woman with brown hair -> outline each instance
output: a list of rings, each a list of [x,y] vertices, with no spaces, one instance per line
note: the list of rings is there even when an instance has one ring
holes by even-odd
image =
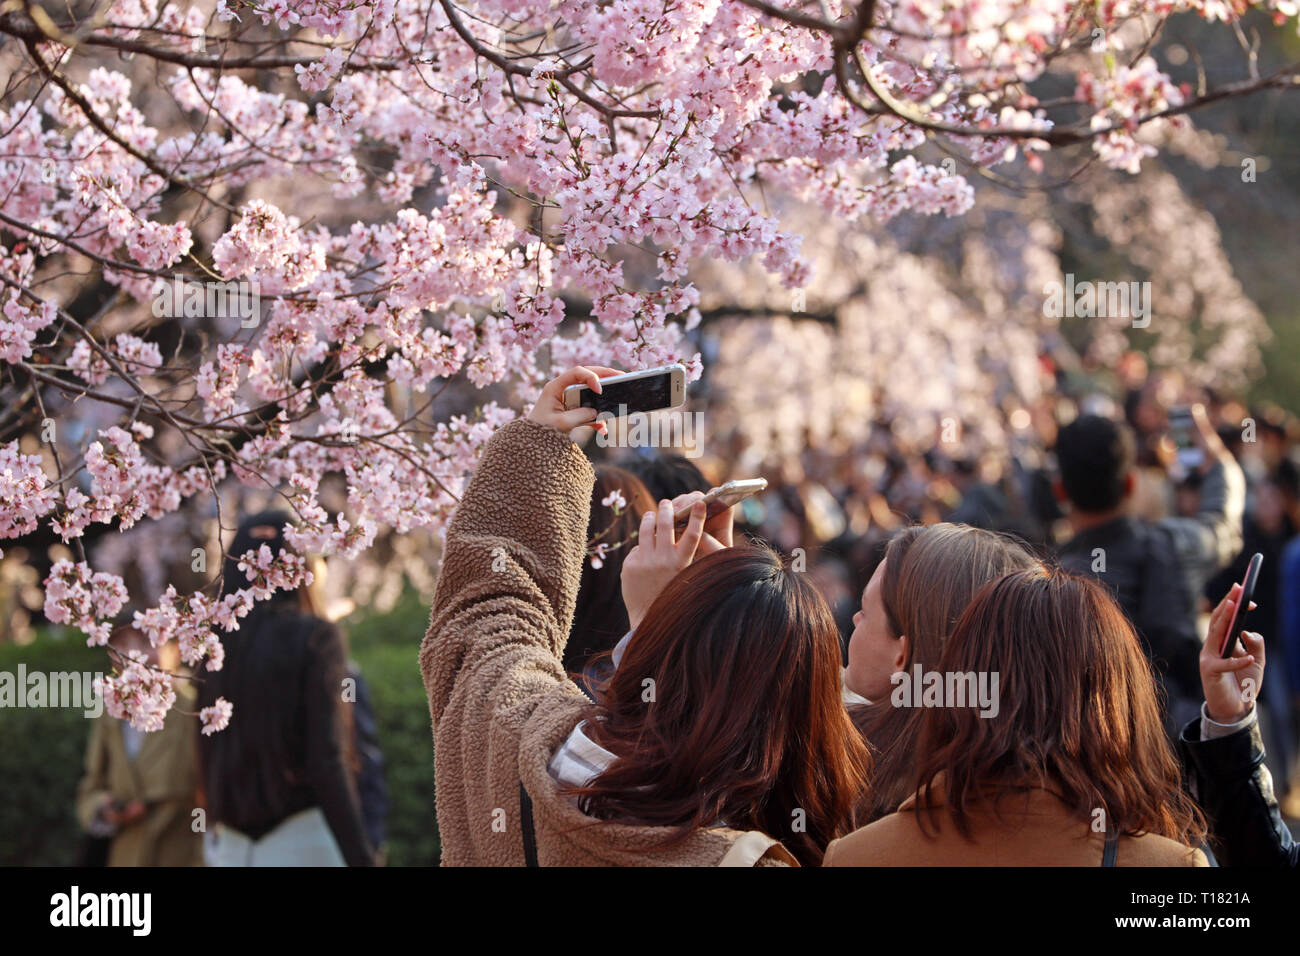
[[[860,809],[860,822],[869,822],[897,809],[913,790],[921,709],[894,706],[890,699],[898,675],[912,675],[917,667],[927,670],[936,665],[948,636],[980,588],[1008,572],[1038,567],[1041,563],[1015,538],[965,525],[947,523],[906,528],[890,539],[885,556],[863,592],[861,609],[855,614],[844,679],[846,689],[871,703],[849,705],[850,717],[872,749],[874,760],[872,783]]]
[[[571,779],[581,810],[600,819],[632,819],[685,834],[720,821],[731,827],[758,830],[779,838],[803,864],[819,863],[823,849],[849,817],[860,787],[865,753],[855,761],[856,739],[847,747],[832,735],[850,730],[839,703],[839,660],[833,619],[825,602],[805,577],[788,569],[778,555],[763,546],[724,550],[697,559],[669,582],[638,626],[602,696],[600,716],[577,727],[566,750],[589,741],[609,755],[606,768],[588,783]],[[826,786],[831,779],[839,779],[844,790]]]
[[[698,497],[685,530],[675,531],[672,501],[641,517],[637,544],[624,561],[622,589],[633,632],[596,704],[586,700],[561,666],[586,546],[592,468],[568,433],[591,422],[594,411],[563,409],[563,389],[579,383],[600,391],[599,377],[615,370],[578,367],[547,384],[529,418],[505,425],[491,438],[446,535],[444,560],[420,657],[433,723],[437,809],[444,865],[763,865],[819,862],[826,842],[849,829],[870,759],[840,703],[838,638],[828,608],[809,582],[765,549],[726,549],[729,529],[706,519]]]
[[[1011,573],[982,589],[946,644],[925,695],[912,695],[923,707],[915,792],[899,810],[830,845],[826,865],[1172,866],[1207,865],[1204,854],[1192,848],[1205,840],[1204,818],[1181,787],[1180,769],[1164,730],[1153,674],[1131,624],[1103,586],[1059,570],[1045,568]],[[996,689],[990,707],[974,706],[969,688],[978,683]]]

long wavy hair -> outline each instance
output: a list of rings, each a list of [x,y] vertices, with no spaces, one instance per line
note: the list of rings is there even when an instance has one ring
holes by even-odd
[[[960,524],[946,523],[905,528],[890,540],[885,556],[881,595],[888,627],[893,637],[908,636],[904,672],[911,673],[914,665],[933,670],[954,627],[980,588],[1009,572],[1037,567],[1040,562],[1025,545],[1010,536]],[[894,707],[888,699],[850,708],[850,716],[871,748],[875,760],[871,786],[860,810],[866,823],[892,812],[913,793],[921,710]]]
[[[759,545],[723,550],[699,559],[674,577],[652,604],[628,645],[619,666],[598,696],[598,718],[588,722],[590,737],[619,758],[587,787],[573,790],[584,812],[596,818],[615,818],[673,829],[665,845],[680,841],[696,829],[717,826],[760,830],[779,840],[805,865],[818,865],[829,841],[853,829],[855,805],[864,787],[871,759],[841,704],[839,642],[831,611],[806,576],[790,570],[776,552]]]
[[[1133,627],[1105,587],[1088,578],[1047,567],[1011,573],[985,587],[968,608],[944,648],[936,670],[945,673],[999,674],[999,708],[996,716],[982,718],[975,707],[926,708],[922,717],[916,786],[921,817],[933,821],[932,791],[940,791],[959,833],[970,835],[968,810],[1014,792],[1040,787],[1056,793],[1081,823],[1093,823],[1097,809],[1104,812],[1106,829],[1128,835],[1155,834],[1195,847],[1205,839],[1205,819],[1182,787],[1180,766],[1165,732],[1155,677]]]
[[[356,769],[351,712],[338,690],[346,676],[346,640],[334,625],[313,613],[315,603],[306,587],[297,591],[277,591],[270,599],[258,602],[236,630],[222,635],[226,661],[219,671],[201,673],[198,707],[209,706],[223,696],[236,708],[228,729],[199,739],[198,758],[209,817],[247,832],[265,829],[300,808],[303,788],[310,788],[309,753],[321,742],[308,739],[307,715],[315,706],[333,707],[343,765]],[[266,543],[273,553],[289,548],[281,531],[291,517],[285,512],[268,511],[243,519],[229,549],[223,576],[223,591],[229,593],[247,584],[247,576],[236,567],[239,556]]]

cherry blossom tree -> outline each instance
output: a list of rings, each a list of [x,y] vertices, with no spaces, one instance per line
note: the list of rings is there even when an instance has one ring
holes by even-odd
[[[218,0],[187,5],[144,0],[39,5],[17,0],[0,11],[6,81],[0,106],[0,538],[67,546],[44,580],[44,614],[102,644],[129,598],[121,576],[92,568],[84,544],[210,501],[223,530],[232,483],[274,495],[295,516],[287,538],[297,552],[357,557],[384,535],[438,534],[485,442],[557,369],[585,361],[637,369],[676,360],[701,373],[691,334],[700,318],[699,263],[754,263],[790,291],[809,286],[812,270],[785,210],[807,207],[838,223],[881,223],[903,214],[960,216],[975,202],[969,175],[1041,176],[1055,153],[1134,174],[1156,150],[1147,132],[1182,123],[1199,106],[1263,90],[1296,87],[1300,65],[1261,66],[1247,55],[1236,73],[1175,85],[1149,53],[1168,17],[1199,16],[1226,29],[1295,29],[1295,0],[1163,0],[1080,3],[1067,0],[922,0],[824,3],[747,0]],[[175,639],[187,666],[219,669],[221,641],[260,598],[310,579],[301,557],[264,550],[237,557],[246,580],[222,596],[219,579],[184,594],[171,583],[134,620],[155,644]],[[124,657],[103,690],[111,712],[153,729],[174,700],[171,676]],[[934,324],[979,337],[978,312],[936,302]],[[236,718],[225,704],[202,716],[209,732]],[[483,399],[453,412],[447,399],[466,385]],[[897,283],[917,282],[925,267],[901,263]],[[324,487],[342,485],[342,501],[326,507]],[[962,382],[966,403],[983,386]]]

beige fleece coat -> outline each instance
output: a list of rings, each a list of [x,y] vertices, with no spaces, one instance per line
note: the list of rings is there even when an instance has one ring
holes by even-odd
[[[561,655],[569,632],[586,547],[589,502],[595,474],[581,451],[566,434],[528,420],[518,420],[503,427],[488,441],[477,470],[448,529],[443,563],[420,656],[433,724],[436,802],[444,865],[524,865],[519,789],[521,780],[532,802],[539,865],[717,865],[740,832],[721,829],[698,830],[673,847],[662,848],[665,829],[597,820],[584,815],[558,788],[546,769],[551,756],[579,722],[594,715],[594,708],[561,668]],[[793,860],[779,844],[758,861],[765,866]]]

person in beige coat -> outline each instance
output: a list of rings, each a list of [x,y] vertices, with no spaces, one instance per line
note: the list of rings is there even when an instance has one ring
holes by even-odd
[[[1179,765],[1164,731],[1153,672],[1131,624],[1103,585],[1059,570],[1042,567],[1011,572],[983,588],[962,616],[932,672],[900,675],[890,699],[898,706],[923,706],[914,793],[896,811],[829,845],[824,864],[834,866],[1204,866],[1205,819],[1182,788]]]
[[[875,866],[1046,867],[1057,866],[1096,867],[1103,862],[1106,832],[1092,830],[1091,821],[1084,823],[1062,798],[1048,789],[1036,788],[1004,795],[997,805],[973,806],[965,813],[969,836],[963,836],[956,827],[940,781],[933,795],[934,821],[928,830],[913,795],[894,813],[829,845],[823,866]],[[1121,836],[1113,865],[1127,867],[1208,866],[1204,853],[1156,833]]]
[[[194,695],[187,681],[177,680],[177,704],[167,713],[162,729],[147,734],[136,729],[104,712],[94,722],[86,750],[85,769],[78,789],[76,805],[78,821],[89,834],[110,838],[107,866],[193,866],[202,864],[202,833],[194,830],[193,810],[198,806],[196,751],[198,726],[193,714]],[[155,651],[142,633],[128,627],[116,631],[111,644],[120,651],[136,649],[150,657],[153,663],[174,671],[179,659],[159,660],[159,652],[176,656],[174,643]]]
[[[694,505],[686,530],[674,532],[674,505],[667,501],[642,517],[637,543],[624,561],[623,591],[632,631],[613,653],[614,673],[591,704],[567,676],[561,662],[586,549],[593,470],[568,431],[592,423],[593,410],[564,411],[563,388],[574,383],[600,390],[599,377],[614,370],[576,368],[548,384],[529,418],[504,425],[489,441],[446,536],[444,559],[420,656],[433,725],[436,797],[443,865],[777,865],[819,861],[826,842],[848,831],[869,758],[839,702],[839,650],[833,618],[814,588],[763,548],[730,548],[730,517],[706,524],[703,504]]]

